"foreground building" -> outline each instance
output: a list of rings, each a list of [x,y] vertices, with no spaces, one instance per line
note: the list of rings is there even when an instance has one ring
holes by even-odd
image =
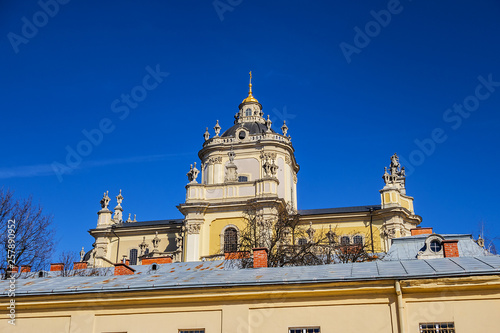
[[[130,216],[124,221],[122,205],[123,197],[120,190],[114,212],[109,209],[110,198],[107,192],[103,195],[96,228],[89,231],[96,240],[93,249],[86,254],[85,261],[96,267],[109,267],[126,257],[133,265],[141,262],[142,258],[165,256],[171,256],[175,262],[186,261],[213,260],[237,247],[239,235],[246,225],[249,206],[261,226],[268,228],[276,220],[279,212],[284,210],[299,214],[301,223],[316,230],[334,230],[336,241],[343,244],[363,244],[370,243],[372,252],[387,252],[393,238],[411,235],[409,231],[419,225],[422,219],[414,213],[413,198],[406,194],[405,173],[395,153],[383,175],[385,185],[381,191],[381,203],[376,205],[363,205],[352,207],[298,210],[297,188],[299,165],[296,160],[289,130],[285,122],[281,125],[281,133],[274,132],[269,115],[265,118],[262,105],[254,98],[250,81],[248,95],[239,106],[234,118],[234,125],[223,132],[217,120],[213,137],[206,129],[203,146],[198,155],[201,163],[194,163],[189,170],[185,202],[177,206],[185,218],[150,221],[137,221]]]
[[[498,332],[497,314],[500,307],[500,256],[478,255],[471,257],[455,257],[378,261],[358,263],[297,267],[235,269],[228,261],[191,262],[132,266],[118,264],[113,268],[101,268],[98,273],[94,270],[78,270],[74,276],[64,277],[57,271],[45,273],[23,273],[16,283],[15,309],[16,326],[9,325],[7,316],[0,318],[0,332],[103,333],[133,333],[154,332],[177,333],[246,333],[395,332],[421,333],[490,332]],[[0,305],[4,310],[9,307],[9,281],[0,281]],[[267,251],[256,249],[253,257],[265,256]]]

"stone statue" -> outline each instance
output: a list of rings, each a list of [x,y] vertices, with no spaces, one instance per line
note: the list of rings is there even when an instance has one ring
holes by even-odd
[[[146,250],[148,246],[146,242],[145,241],[145,237],[144,235],[142,243],[139,244],[139,247],[141,251],[140,256],[144,255],[145,254],[145,250]]]
[[[196,162],[194,162],[194,168],[192,164],[190,165],[190,169],[188,173],[186,174],[190,183],[197,183],[196,179],[199,173],[199,171],[196,167]]]
[[[399,159],[396,153],[391,157],[391,166],[390,164],[391,174],[393,174],[394,175],[399,172],[400,165],[399,160]]]
[[[268,114],[266,122],[267,132],[270,132],[271,130],[272,120],[271,122],[270,117]]]
[[[205,131],[204,136],[205,141],[207,141],[209,139],[210,135],[209,131],[208,130],[208,126],[206,129],[206,133]]]
[[[83,261],[85,254],[84,247],[82,247],[82,249],[79,254],[80,254],[80,262],[84,262]]]
[[[286,124],[286,120],[284,120],[283,125],[281,128],[282,130],[283,136],[286,136],[287,134],[288,128]]]
[[[386,185],[396,185],[402,190],[404,195],[405,189],[405,168],[400,165],[399,159],[396,153],[391,156],[391,163],[389,169],[389,173],[386,166],[384,169],[384,173],[382,177]]]
[[[109,206],[110,199],[108,195],[108,192],[110,191],[106,191],[103,195],[103,197],[100,202],[102,209],[104,210],[108,209],[108,204]]]

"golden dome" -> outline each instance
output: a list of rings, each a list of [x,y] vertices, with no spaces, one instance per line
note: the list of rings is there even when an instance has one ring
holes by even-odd
[[[251,71],[249,72],[250,78],[249,88],[248,97],[243,100],[242,103],[253,102],[259,103],[257,99],[253,97],[252,92],[252,85],[251,81],[252,75]]]

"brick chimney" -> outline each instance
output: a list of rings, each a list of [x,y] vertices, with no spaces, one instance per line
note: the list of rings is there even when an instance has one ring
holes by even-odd
[[[259,268],[268,267],[268,262],[267,264],[268,256],[268,249],[264,247],[260,247],[262,248],[254,248],[253,251],[253,267],[255,268]]]
[[[411,236],[426,234],[432,234],[433,232],[433,228],[431,227],[418,227],[410,230],[411,232]]]
[[[113,266],[115,266],[114,271],[114,275],[133,275],[135,271],[136,270],[123,263],[118,263]]]
[[[443,240],[442,242],[444,249],[444,257],[459,257],[458,244],[458,240]]]
[[[149,265],[154,263],[159,264],[173,263],[172,262],[172,256],[164,256],[160,257],[155,257],[147,258],[143,258],[141,262],[142,265]]]
[[[21,268],[21,273],[30,272],[31,272],[31,266],[29,265],[22,265]]]
[[[50,271],[63,271],[64,269],[64,263],[52,263],[50,267]]]
[[[87,262],[74,262],[73,266],[74,270],[79,270],[88,268],[87,267]]]

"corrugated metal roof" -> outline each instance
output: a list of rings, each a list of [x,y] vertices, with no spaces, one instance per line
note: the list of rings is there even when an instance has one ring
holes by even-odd
[[[175,263],[159,265],[159,270],[152,271],[150,266],[133,266],[136,271],[134,275],[116,276],[87,276],[32,278],[19,278],[16,283],[16,295],[31,294],[55,294],[134,290],[169,289],[203,287],[227,287],[247,285],[270,285],[349,281],[363,281],[387,279],[413,279],[435,277],[444,277],[482,275],[495,275],[500,274],[500,256],[482,256],[480,257],[454,258],[445,258],[422,260],[378,261],[359,263],[339,264],[315,266],[245,269],[235,269],[223,261]],[[1,297],[6,297],[9,287],[9,282],[3,279],[0,283]]]

